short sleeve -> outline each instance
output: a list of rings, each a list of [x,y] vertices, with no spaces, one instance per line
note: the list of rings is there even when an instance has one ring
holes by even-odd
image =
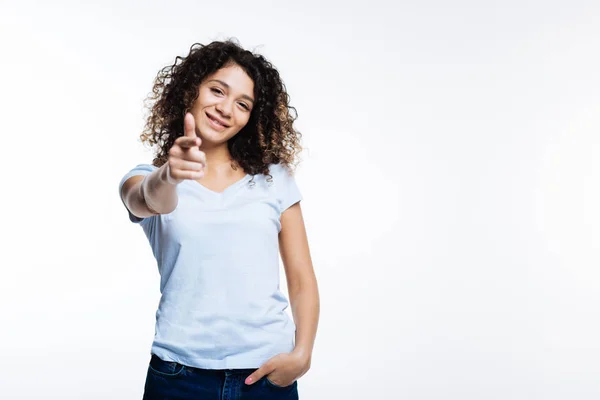
[[[282,213],[291,206],[302,200],[302,196],[296,183],[294,175],[289,171],[287,167],[280,164],[272,166],[272,175],[275,182],[279,205],[280,205],[280,213]]]
[[[129,215],[130,221],[134,223],[140,223],[145,220],[150,218],[141,218],[134,215],[127,208],[121,196],[121,192],[123,184],[131,177],[140,175],[144,176],[149,174],[158,168],[152,165],[146,164],[139,164],[134,168],[124,175],[119,184],[118,191],[119,196]]]

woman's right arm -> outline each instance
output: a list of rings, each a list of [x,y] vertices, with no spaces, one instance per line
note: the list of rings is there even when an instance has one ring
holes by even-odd
[[[200,179],[204,174],[204,169],[206,165],[206,155],[198,149],[202,142],[196,133],[194,117],[188,112],[184,118],[184,136],[177,138],[169,151],[168,161],[156,170],[145,176],[133,176],[124,183],[121,190],[121,196],[126,206],[132,214],[140,218],[144,218],[159,214],[167,214],[173,212],[177,206],[178,200],[176,188],[179,183],[187,179]]]
[[[121,195],[126,206],[132,214],[140,218],[144,218],[159,214],[168,214],[175,210],[178,200],[176,189],[177,183],[168,178],[168,163],[166,163],[156,170],[145,176],[138,175],[130,178],[123,184],[122,188]]]

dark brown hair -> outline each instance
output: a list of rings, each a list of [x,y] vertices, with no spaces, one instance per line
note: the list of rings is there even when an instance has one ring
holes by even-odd
[[[296,110],[289,105],[289,96],[277,70],[262,56],[244,49],[235,42],[230,39],[226,41],[216,41],[206,45],[197,43],[191,46],[189,53],[186,57],[176,57],[174,64],[160,70],[155,80],[152,92],[147,98],[146,105],[150,112],[143,132],[140,136],[141,142],[157,148],[153,164],[158,167],[167,162],[169,150],[177,138],[183,135],[183,121],[185,113],[191,108],[198,95],[201,82],[207,77],[221,68],[234,64],[240,66],[254,82],[254,90],[255,102],[248,122],[227,144],[233,160],[233,164],[237,163],[248,174],[269,174],[268,165],[280,163],[291,169],[297,162],[297,156],[301,149],[300,142],[301,134],[292,126],[297,116]]]

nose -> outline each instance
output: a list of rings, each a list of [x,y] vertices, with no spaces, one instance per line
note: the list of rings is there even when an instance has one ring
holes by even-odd
[[[218,103],[217,103],[215,107],[218,112],[224,116],[228,117],[231,115],[233,106],[230,101],[229,101],[225,99],[224,100]]]

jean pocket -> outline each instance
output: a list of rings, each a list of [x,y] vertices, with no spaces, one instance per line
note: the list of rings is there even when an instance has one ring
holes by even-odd
[[[282,386],[278,385],[273,382],[266,376],[265,375],[264,379],[267,385],[268,385],[274,388],[281,389],[288,389],[292,388],[297,385],[297,380],[295,381],[291,384],[287,386]]]
[[[149,369],[156,374],[163,376],[176,376],[180,374],[185,368],[185,366],[176,362],[169,361],[165,361],[161,359],[156,355],[152,355],[149,365]]]

